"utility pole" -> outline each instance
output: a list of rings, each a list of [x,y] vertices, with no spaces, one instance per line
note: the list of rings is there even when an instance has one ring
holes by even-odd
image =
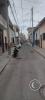
[[[33,6],[31,10],[32,14],[32,48],[33,46],[33,41],[34,43],[33,36]]]
[[[21,0],[21,4],[22,14],[22,25],[23,23],[23,0]],[[21,34],[23,31],[23,27],[21,27]]]

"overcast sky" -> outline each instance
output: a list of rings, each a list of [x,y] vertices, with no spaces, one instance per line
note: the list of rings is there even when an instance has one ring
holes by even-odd
[[[33,7],[33,19],[35,20],[33,22],[35,27],[42,18],[45,17],[45,0],[22,0],[22,8],[21,8],[21,0],[13,0],[13,1],[11,0],[10,1],[13,9],[13,11],[16,18],[17,22],[20,28],[22,28],[22,30],[26,32],[27,27],[30,27],[31,26],[31,9]],[[13,24],[15,24],[13,16],[13,17],[9,7],[9,15],[11,20]],[[16,8],[16,14],[15,14],[14,8],[13,8],[13,1],[14,1],[15,7]],[[22,8],[23,8],[23,15],[22,15]],[[16,17],[17,16],[17,17]],[[23,17],[22,17],[23,16]]]

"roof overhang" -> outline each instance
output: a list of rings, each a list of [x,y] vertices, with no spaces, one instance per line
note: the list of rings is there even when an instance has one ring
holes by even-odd
[[[0,0],[0,6],[5,6],[5,5],[9,6],[10,3],[9,0]]]
[[[3,29],[7,29],[7,23],[3,17],[2,16],[1,14],[0,16],[0,28]]]
[[[40,26],[43,25],[44,22],[45,24],[45,17],[44,17],[35,28],[34,31],[35,33],[38,29],[38,28],[42,27]]]

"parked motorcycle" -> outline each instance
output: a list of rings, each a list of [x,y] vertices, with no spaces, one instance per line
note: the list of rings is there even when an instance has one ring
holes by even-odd
[[[18,55],[18,51],[19,53],[18,47],[17,49],[16,45],[13,53],[13,57],[17,57]]]

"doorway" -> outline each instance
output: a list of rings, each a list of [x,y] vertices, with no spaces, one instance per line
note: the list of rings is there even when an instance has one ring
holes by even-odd
[[[42,35],[40,35],[40,46],[42,49]]]
[[[4,43],[3,34],[3,30],[0,29],[0,47],[2,48],[2,52],[4,52]]]

